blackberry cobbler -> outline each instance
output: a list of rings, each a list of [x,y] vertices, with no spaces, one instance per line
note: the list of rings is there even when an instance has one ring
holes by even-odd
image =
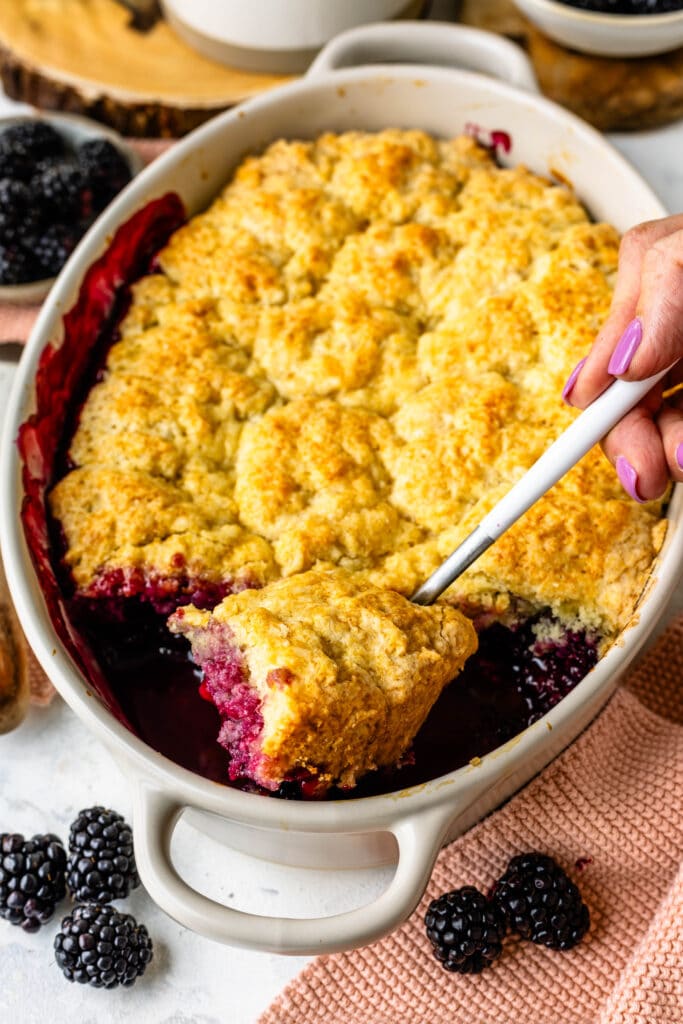
[[[566,376],[587,350],[609,307],[620,239],[612,226],[592,222],[569,188],[518,167],[504,168],[469,136],[440,141],[415,130],[323,135],[314,141],[279,141],[241,163],[212,206],[174,231],[147,274],[133,284],[127,310],[78,410],[59,478],[49,494],[73,617],[110,675],[129,721],[154,745],[207,774],[286,795],[345,793],[364,776],[386,790],[445,772],[507,739],[562,698],[628,623],[666,532],[661,503],[636,504],[625,495],[601,452],[594,450],[479,559],[431,609],[414,608],[407,599],[576,415],[559,397]],[[215,736],[228,753],[218,770],[210,766]],[[188,708],[203,708],[203,726],[187,727]]]

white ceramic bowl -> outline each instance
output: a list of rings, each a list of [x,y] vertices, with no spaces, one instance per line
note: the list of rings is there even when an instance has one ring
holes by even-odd
[[[120,135],[100,124],[78,115],[42,113],[36,117],[29,114],[0,118],[0,135],[11,126],[30,119],[45,121],[54,127],[63,137],[69,145],[75,147],[88,140],[99,138],[109,141],[119,150],[128,164],[133,177],[142,169],[143,163],[139,154],[126,143]],[[55,281],[55,277],[14,285],[0,285],[0,302],[22,304],[32,304],[40,302],[47,294]]]
[[[182,39],[205,56],[229,65],[257,72],[295,73],[305,70],[321,47],[340,32],[359,25],[401,17],[416,17],[425,5],[425,0],[248,0],[160,0],[166,19]]]
[[[251,948],[299,954],[340,950],[376,940],[406,918],[421,898],[439,849],[522,786],[579,734],[611,695],[619,677],[649,636],[675,587],[683,558],[682,497],[678,486],[671,505],[667,540],[630,626],[583,681],[547,715],[504,746],[472,764],[421,786],[387,795],[337,802],[288,802],[243,792],[205,780],[158,754],[120,724],[93,693],[60,640],[48,614],[21,525],[22,469],[14,442],[18,429],[35,408],[35,375],[41,353],[49,341],[59,346],[62,314],[73,305],[86,268],[106,249],[113,230],[149,201],[171,190],[178,191],[191,214],[205,207],[242,156],[277,137],[314,137],[328,130],[418,127],[442,137],[473,130],[484,140],[509,140],[510,152],[503,159],[571,180],[595,217],[612,221],[620,230],[665,212],[646,184],[597,131],[533,92],[534,80],[522,51],[499,37],[451,25],[398,23],[354,30],[337,38],[322,52],[307,78],[254,99],[206,124],[172,148],[129,185],[80,244],[60,276],[41,313],[17,373],[7,413],[0,463],[0,530],[7,575],[20,620],[39,659],[65,700],[110,749],[133,787],[136,856],[142,880],[155,901],[182,924],[212,938]],[[217,903],[190,888],[174,871],[170,841],[177,819],[186,810],[194,825],[232,848],[284,864],[333,868],[397,864],[390,886],[371,905],[328,917],[297,919],[252,915]],[[505,83],[479,73],[434,65],[443,63],[477,65],[507,78]],[[403,64],[345,67],[359,60],[372,61],[380,54]]]
[[[683,45],[683,11],[659,14],[629,15],[611,14],[582,10],[554,0],[513,0],[516,5],[528,19],[550,38],[564,45],[589,54],[618,58],[644,57],[673,50]]]

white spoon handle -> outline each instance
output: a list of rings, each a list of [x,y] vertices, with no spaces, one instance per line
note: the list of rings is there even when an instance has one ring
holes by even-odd
[[[430,604],[456,579],[499,537],[516,521],[623,418],[668,372],[669,368],[641,381],[631,382],[616,380],[570,425],[484,518],[480,524],[414,594],[411,601],[424,605]]]

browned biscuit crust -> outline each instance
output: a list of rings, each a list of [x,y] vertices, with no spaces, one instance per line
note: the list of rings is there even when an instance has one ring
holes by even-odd
[[[587,349],[609,308],[620,240],[612,227],[594,222],[569,189],[520,167],[502,168],[469,137],[439,141],[419,131],[325,134],[314,141],[279,141],[243,161],[213,205],[176,232],[160,255],[161,272],[139,282],[102,380],[92,388],[70,448],[75,468],[54,487],[50,503],[67,539],[66,559],[81,594],[94,593],[108,573],[191,577],[236,587],[260,585],[322,565],[341,565],[377,586],[410,594],[576,415],[560,399],[562,384]],[[546,607],[610,639],[628,622],[663,538],[662,502],[638,506],[624,494],[608,462],[594,450],[451,588],[446,598],[474,614]]]

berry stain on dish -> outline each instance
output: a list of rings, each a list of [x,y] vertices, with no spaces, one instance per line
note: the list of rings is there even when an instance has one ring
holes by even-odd
[[[120,151],[107,139],[93,137],[74,144],[49,122],[37,119],[26,119],[0,130],[0,286],[25,284],[53,277],[59,272],[80,239],[97,216],[132,177],[130,167]]]
[[[480,145],[487,149],[493,154],[494,158],[500,153],[506,155],[510,153],[512,149],[512,137],[507,131],[493,129],[491,130],[487,129],[474,122],[467,122],[464,129],[466,134],[477,140]]]

